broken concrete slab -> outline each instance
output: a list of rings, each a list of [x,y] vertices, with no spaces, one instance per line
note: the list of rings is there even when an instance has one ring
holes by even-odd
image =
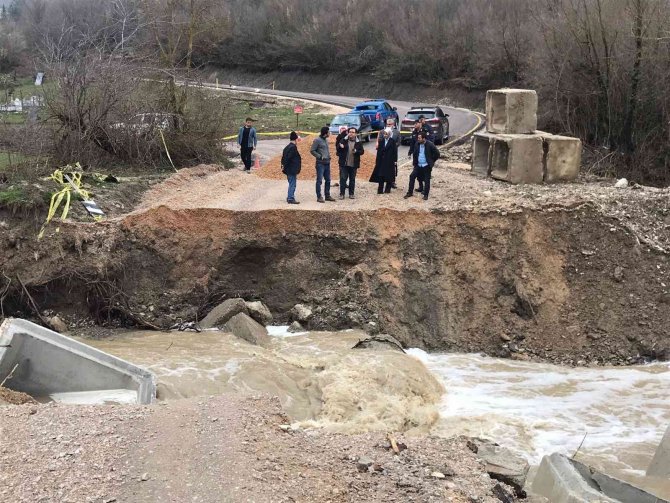
[[[494,135],[487,133],[476,133],[473,135],[472,146],[473,152],[472,159],[471,171],[476,174],[484,176],[489,176],[491,171],[491,161],[492,147]]]
[[[490,158],[491,168],[490,173],[493,178],[515,184],[541,184],[544,178],[543,165],[544,150],[543,145],[543,136],[535,134],[531,135],[518,135],[493,135]]]
[[[265,327],[261,325],[245,313],[239,313],[234,316],[225,324],[225,328],[236,336],[243,339],[252,344],[263,346],[269,345],[270,339],[268,332]]]
[[[247,301],[246,304],[249,316],[259,323],[265,326],[269,325],[273,321],[273,316],[268,307],[263,303],[259,301]]]
[[[487,131],[491,133],[512,134],[531,134],[537,129],[537,117],[538,99],[537,94],[534,90],[516,89],[497,89],[487,91],[486,102],[486,109]]]
[[[546,497],[553,503],[580,503],[584,502],[615,503],[626,503],[630,502],[643,503],[668,503],[667,501],[629,484],[605,475],[590,467],[557,453],[543,458],[532,485],[532,491],[536,494]]]
[[[243,298],[233,298],[232,299],[228,299],[211,310],[203,320],[199,324],[201,328],[206,329],[223,326],[234,316],[239,313],[248,314],[247,306]]]
[[[155,380],[153,374],[128,362],[26,320],[9,318],[5,320],[0,327],[0,382],[12,373],[11,379],[7,379],[6,386],[13,390],[23,392],[36,397],[46,397],[56,394],[80,392],[96,392],[102,401],[106,399],[104,390],[118,394],[124,390],[133,390],[136,403],[143,404],[151,403],[155,397]]]
[[[657,449],[649,467],[646,473],[648,476],[670,478],[670,427],[668,427]]]
[[[543,137],[545,154],[544,159],[544,181],[548,183],[565,182],[575,180],[579,173],[581,165],[582,149],[582,142],[577,138],[555,135],[547,135]]]
[[[524,487],[526,479],[530,466],[527,460],[521,456],[508,449],[488,440],[479,438],[473,438],[468,440],[467,444],[471,451],[475,453],[478,457],[486,463],[486,470],[490,477],[500,481],[514,488],[518,497],[525,497]]]

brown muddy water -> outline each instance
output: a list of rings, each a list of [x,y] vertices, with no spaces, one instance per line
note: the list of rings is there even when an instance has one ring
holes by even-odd
[[[401,431],[449,437],[459,434],[489,438],[524,455],[534,465],[546,454],[560,452],[572,455],[579,449],[577,459],[666,497],[670,496],[670,483],[645,479],[643,475],[670,420],[670,363],[661,363],[623,368],[569,368],[546,364],[497,359],[474,354],[431,354],[412,348],[407,355],[391,350],[350,350],[364,334],[357,332],[287,334],[285,327],[269,327],[273,344],[266,349],[249,344],[229,334],[218,332],[128,332],[103,340],[85,342],[156,373],[158,399],[172,399],[237,391],[267,392],[279,396],[288,415],[301,427],[323,427],[336,432]]]

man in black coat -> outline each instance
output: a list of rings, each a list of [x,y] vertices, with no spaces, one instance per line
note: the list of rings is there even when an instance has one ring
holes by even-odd
[[[369,182],[378,183],[378,194],[386,193],[390,193],[392,186],[395,182],[397,157],[397,148],[389,130],[385,129],[383,132],[384,138],[380,143],[377,152],[375,167]]]
[[[290,133],[290,143],[284,148],[281,161],[282,171],[287,177],[288,183],[288,189],[287,202],[290,204],[300,204],[295,198],[295,193],[297,182],[297,176],[301,170],[301,157],[297,147],[297,143],[298,137],[297,133],[294,131]]]
[[[364,149],[362,143],[357,136],[357,130],[353,127],[349,127],[347,136],[343,138],[338,137],[336,145],[336,152],[338,157],[340,177],[340,199],[345,199],[345,190],[348,186],[350,199],[355,199],[355,181],[357,170],[360,166],[360,158],[364,153]]]
[[[421,132],[417,135],[417,139],[412,152],[413,158],[413,164],[414,168],[410,176],[408,192],[404,197],[407,198],[412,197],[415,183],[418,177],[420,185],[422,181],[424,186],[423,195],[424,200],[428,199],[432,169],[435,163],[440,157],[440,153],[436,146],[430,141],[428,141],[426,133]]]

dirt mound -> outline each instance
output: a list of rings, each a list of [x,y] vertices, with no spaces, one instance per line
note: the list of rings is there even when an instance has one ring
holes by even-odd
[[[316,179],[316,172],[314,168],[315,158],[310,154],[310,150],[314,137],[308,136],[303,138],[298,144],[298,149],[302,159],[302,168],[299,179]],[[365,153],[361,158],[361,163],[357,173],[357,178],[363,180],[367,181],[370,177],[374,169],[376,156],[375,139],[370,142],[364,144]],[[271,159],[257,171],[257,175],[262,178],[271,179],[278,179],[285,180],[286,176],[281,171],[281,154]],[[329,144],[331,156],[331,176],[334,182],[338,176],[338,159],[336,153],[335,139],[332,135],[329,139]]]
[[[4,387],[0,387],[0,405],[7,404],[13,405],[34,404],[38,403],[31,396],[25,393],[21,392],[14,391]]]

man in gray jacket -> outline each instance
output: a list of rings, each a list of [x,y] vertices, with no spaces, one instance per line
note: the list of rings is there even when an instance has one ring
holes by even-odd
[[[331,197],[330,192],[331,179],[330,172],[330,152],[328,143],[329,131],[328,127],[321,127],[320,136],[313,141],[310,152],[316,159],[316,173],[317,171],[316,188],[317,202],[323,203],[326,201],[336,201]],[[321,186],[325,180],[325,185],[324,189],[325,195],[325,199],[322,195]]]

